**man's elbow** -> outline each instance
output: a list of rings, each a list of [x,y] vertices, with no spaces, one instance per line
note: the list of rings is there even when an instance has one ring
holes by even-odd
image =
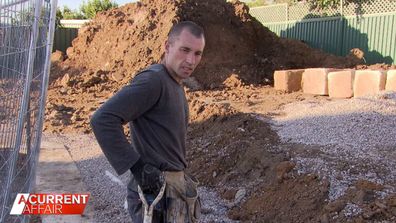
[[[95,112],[94,113],[90,119],[90,123],[91,127],[93,130],[94,132],[95,130],[100,124],[101,117],[101,113],[97,111]]]
[[[95,133],[95,129],[100,129],[104,127],[109,127],[114,128],[118,126],[118,124],[122,125],[122,119],[115,115],[111,113],[105,111],[97,110],[92,116],[90,119],[90,124],[92,128],[94,131]]]

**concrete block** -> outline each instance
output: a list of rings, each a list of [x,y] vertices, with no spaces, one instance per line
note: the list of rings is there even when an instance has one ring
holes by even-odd
[[[308,94],[323,95],[328,95],[328,73],[330,72],[337,71],[337,69],[327,68],[312,68],[308,69],[305,69],[305,70],[302,77],[302,86],[303,92]]]
[[[353,87],[355,72],[355,70],[351,69],[347,69],[341,71],[329,72],[328,77],[328,87],[329,97],[334,98],[349,98],[353,97]]]
[[[386,83],[385,90],[390,91],[396,91],[396,70],[388,70],[387,73]]]
[[[304,69],[298,69],[296,70],[276,70],[274,73],[274,87],[276,90],[280,90],[288,92],[298,91],[301,90],[301,86],[302,74],[304,71]]]
[[[385,90],[386,78],[386,73],[385,71],[375,70],[358,70],[355,72],[354,89],[354,97],[358,97],[377,94],[380,90]]]

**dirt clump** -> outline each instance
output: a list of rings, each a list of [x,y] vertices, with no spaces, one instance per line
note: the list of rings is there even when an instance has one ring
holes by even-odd
[[[231,219],[240,220],[243,222],[320,222],[318,214],[324,206],[327,195],[328,184],[324,183],[315,177],[306,175],[308,176],[285,180],[283,183],[260,187],[254,193],[241,207],[236,207],[229,212],[229,216]]]
[[[244,85],[244,83],[239,77],[237,74],[231,74],[230,77],[229,77],[225,80],[223,82],[224,87],[229,88],[231,88],[240,87]]]
[[[321,212],[321,219],[330,222],[383,222],[381,221],[390,222],[394,222],[396,219],[395,214],[396,208],[392,204],[392,199],[394,199],[395,195],[391,195],[384,199],[375,194],[385,188],[379,184],[365,180],[358,180],[355,184],[346,191],[345,195],[335,201],[327,203],[323,208]]]
[[[56,63],[63,62],[65,58],[65,56],[63,52],[61,51],[57,51],[59,50],[55,51],[56,52],[52,53],[50,59],[51,63]]]

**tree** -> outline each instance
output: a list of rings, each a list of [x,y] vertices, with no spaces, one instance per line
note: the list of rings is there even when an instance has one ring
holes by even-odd
[[[86,4],[84,0],[81,6],[80,5],[80,10],[85,18],[90,19],[94,18],[97,12],[104,11],[111,9],[112,8],[118,7],[118,5],[110,0],[88,0],[88,1]]]
[[[253,0],[251,1],[245,3],[250,7],[248,8],[250,8],[262,6],[266,5],[265,0]]]
[[[62,9],[58,7],[56,11],[56,15],[55,26],[58,28],[62,28],[62,24],[60,22],[60,20],[66,19],[64,20],[81,19],[85,19],[85,18],[82,14],[82,13],[76,10],[72,10],[66,6],[65,5]]]
[[[58,7],[57,14],[58,16],[58,10],[60,11],[62,19],[70,20],[71,19],[85,19],[85,18],[82,13],[76,10],[72,10],[66,6],[65,5],[61,11]]]

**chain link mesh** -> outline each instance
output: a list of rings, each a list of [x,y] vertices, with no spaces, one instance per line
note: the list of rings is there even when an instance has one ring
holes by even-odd
[[[250,8],[250,14],[255,16],[260,22],[280,22],[285,21],[287,20],[287,16],[286,12],[287,8],[287,4],[278,4],[274,5],[261,7]]]
[[[346,6],[344,6],[344,16],[352,16],[358,14],[368,15],[369,14],[375,14],[382,13],[395,12],[396,10],[396,1],[394,0],[376,0],[369,3],[363,4],[360,8],[359,5],[354,4],[350,4]]]
[[[291,5],[288,8],[289,16],[288,20],[295,21],[293,20],[298,20],[316,18],[325,17],[340,16],[341,12],[339,8],[331,8],[327,10],[312,10],[309,4],[305,3],[299,3]]]
[[[285,4],[279,4],[260,7],[251,8],[250,13],[255,17],[262,23],[269,23],[278,22],[293,21],[305,19],[320,18],[324,17],[345,16],[366,15],[392,12],[396,12],[396,0],[377,0],[369,3],[365,3],[361,5],[352,3],[347,5],[344,5],[341,11],[341,6],[324,10],[312,10],[308,3],[297,3],[289,5]]]

